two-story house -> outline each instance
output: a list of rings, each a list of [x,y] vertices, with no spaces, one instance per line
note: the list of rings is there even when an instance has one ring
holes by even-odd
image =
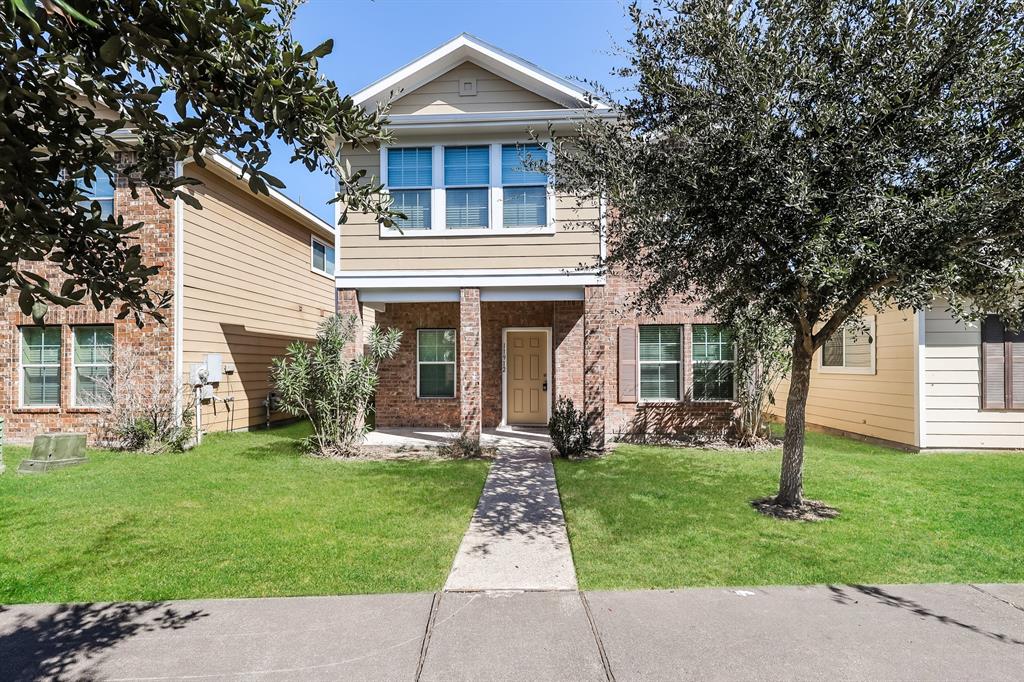
[[[570,135],[583,116],[615,117],[614,110],[574,84],[465,33],[358,92],[353,98],[367,109],[392,99],[389,117],[395,141],[383,149],[344,151],[352,166],[378,176],[406,219],[396,228],[386,227],[368,215],[351,215],[337,235],[337,309],[361,317],[364,323],[403,330],[400,354],[382,366],[376,405],[377,426],[459,427],[477,436],[486,427],[547,424],[555,397],[569,396],[591,416],[598,437],[645,433],[675,434],[692,429],[722,429],[735,412],[732,345],[725,329],[672,301],[657,318],[640,317],[626,305],[632,283],[601,273],[596,267],[605,249],[601,228],[605,206],[557,195],[529,160],[546,159],[557,165],[547,145],[534,141],[530,131]]]

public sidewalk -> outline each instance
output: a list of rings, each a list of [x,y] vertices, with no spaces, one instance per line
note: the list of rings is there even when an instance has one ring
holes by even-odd
[[[418,680],[748,680],[1019,680],[1024,669],[1024,585],[908,585],[900,586],[833,586],[621,592],[490,592],[192,601],[151,604],[43,605],[0,607],[0,679]]]

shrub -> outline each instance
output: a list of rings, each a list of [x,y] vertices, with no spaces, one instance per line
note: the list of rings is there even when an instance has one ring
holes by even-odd
[[[109,408],[102,419],[102,440],[107,444],[118,449],[150,453],[179,452],[188,448],[194,440],[194,409],[178,377],[148,377],[143,367],[145,358],[137,348],[127,346],[118,349],[113,371],[109,379],[98,381],[97,395],[103,398]]]
[[[471,436],[465,429],[461,430],[456,438],[441,445],[437,449],[437,453],[442,457],[452,459],[464,459],[479,458],[483,456],[483,451],[479,437]]]
[[[739,418],[736,424],[736,434],[740,445],[752,447],[770,436],[769,422],[771,406],[775,404],[774,389],[791,368],[793,330],[780,316],[765,312],[756,306],[751,305],[732,320],[736,346],[736,374],[737,398],[741,408]]]
[[[577,409],[571,399],[567,397],[560,397],[557,401],[548,424],[549,432],[554,446],[561,456],[567,457],[580,456],[591,448],[591,439],[588,422],[582,410]]]
[[[288,347],[286,357],[273,359],[271,378],[280,399],[282,410],[292,415],[308,417],[314,432],[302,442],[306,453],[322,457],[345,456],[354,453],[368,429],[367,418],[378,382],[377,372],[381,361],[394,357],[400,345],[401,332],[393,329],[383,332],[375,325],[369,332],[366,346],[369,353],[360,353],[352,360],[345,359],[344,349],[354,342],[359,319],[354,316],[343,318],[335,315],[323,321],[318,328],[316,339],[312,344],[298,340]]]

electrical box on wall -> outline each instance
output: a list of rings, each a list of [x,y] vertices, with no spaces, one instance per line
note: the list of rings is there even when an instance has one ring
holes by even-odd
[[[222,366],[223,368],[222,357],[220,354],[206,354],[205,362],[208,372],[208,376],[207,381],[210,383],[219,383],[222,379]]]
[[[200,398],[203,400],[209,400],[214,398],[214,389],[213,385],[209,384],[204,384],[200,389]]]
[[[194,386],[202,385],[208,382],[208,371],[205,364],[201,363],[190,363],[190,384]]]

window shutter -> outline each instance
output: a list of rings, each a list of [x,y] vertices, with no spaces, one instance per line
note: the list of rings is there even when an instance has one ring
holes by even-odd
[[[1006,357],[1003,325],[997,316],[987,316],[984,321],[982,327],[982,380],[981,387],[982,407],[986,409],[1003,409],[1007,407]]]
[[[1010,376],[1008,383],[1012,393],[1009,400],[1011,409],[1024,409],[1024,330],[1015,334],[1008,334],[1009,356],[1008,354]]]
[[[637,349],[636,328],[631,326],[619,326],[618,331],[618,402],[637,403]]]

